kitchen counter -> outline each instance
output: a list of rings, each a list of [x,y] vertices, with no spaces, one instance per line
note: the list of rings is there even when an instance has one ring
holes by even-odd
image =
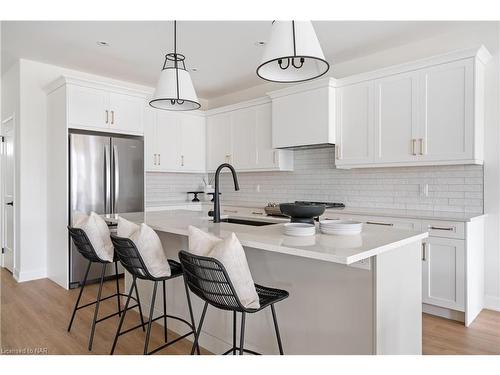
[[[302,237],[293,237],[283,234],[283,223],[278,223],[259,227],[246,225],[226,223],[213,223],[202,211],[173,210],[169,211],[144,212],[120,214],[123,218],[136,223],[145,223],[157,231],[186,236],[188,232],[188,226],[191,225],[222,238],[227,237],[232,231],[236,234],[243,246],[263,250],[347,265],[370,258],[413,242],[419,242],[428,236],[428,232],[417,232],[384,227],[365,225],[361,234],[352,236],[336,236],[320,234],[318,227],[316,236]],[[111,222],[116,221],[115,215],[106,215],[106,219]],[[263,217],[254,220],[276,222],[271,218]]]

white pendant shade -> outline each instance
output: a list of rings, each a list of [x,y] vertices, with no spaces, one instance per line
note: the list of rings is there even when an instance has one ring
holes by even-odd
[[[189,72],[184,69],[180,68],[169,67],[162,70],[153,98],[150,102],[150,106],[160,109],[178,111],[194,110],[200,108],[200,106]]]
[[[257,75],[266,80],[276,82],[299,82],[313,79],[323,75],[328,71],[329,65],[325,58],[312,24],[310,21],[275,21],[272,26],[271,35],[267,44],[266,44],[261,64],[257,69]]]

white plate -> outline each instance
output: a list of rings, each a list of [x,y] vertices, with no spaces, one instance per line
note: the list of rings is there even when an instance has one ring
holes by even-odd
[[[340,229],[336,228],[334,229],[320,228],[321,233],[331,235],[355,235],[360,234],[362,230],[361,228],[357,229]]]
[[[320,228],[335,229],[361,229],[363,224],[364,223],[356,221],[348,220],[337,220],[339,221],[328,223],[320,223]]]
[[[286,235],[295,236],[311,236],[315,234],[315,226],[311,224],[297,223],[288,223],[284,224],[284,232]]]

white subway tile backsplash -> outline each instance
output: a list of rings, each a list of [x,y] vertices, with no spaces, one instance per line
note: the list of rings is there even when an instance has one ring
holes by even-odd
[[[221,175],[222,202],[234,202],[251,203],[262,206],[269,202],[283,202],[299,200],[309,200],[342,202],[351,207],[372,208],[407,209],[479,213],[483,213],[483,167],[478,165],[460,165],[417,167],[398,167],[343,170],[334,168],[334,156],[333,149],[320,149],[316,150],[300,150],[294,151],[295,172],[266,172],[238,173],[241,191],[235,192],[230,174],[226,173]],[[146,173],[146,205],[150,207],[171,201],[188,201],[187,191],[201,189],[203,174],[159,173]],[[428,196],[421,194],[421,187],[424,183],[428,185]]]

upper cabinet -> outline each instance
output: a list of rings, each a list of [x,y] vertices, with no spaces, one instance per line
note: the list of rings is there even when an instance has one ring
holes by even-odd
[[[430,59],[344,79],[337,81],[336,120],[336,166],[341,168],[452,164],[482,164],[483,160],[484,66],[491,56],[482,46],[479,50],[462,51]]]
[[[205,117],[201,114],[191,114],[165,111],[149,108],[146,110],[145,133],[144,131],[145,144],[145,167],[146,171],[160,172],[171,172],[204,173],[206,170],[205,159]]]
[[[293,152],[285,150],[276,150],[272,148],[272,135],[271,104],[265,100],[258,100],[209,111],[207,118],[207,171],[215,171],[218,166],[223,163],[230,163],[239,171],[276,171],[293,169]]]
[[[47,87],[47,93],[60,89],[65,90],[66,102],[67,124],[69,128],[139,135],[143,135],[144,120],[147,92],[140,91],[133,89],[67,77],[62,77]]]
[[[268,93],[272,100],[272,148],[295,148],[333,145],[335,141],[335,126],[334,79],[326,78]]]
[[[349,163],[365,163],[373,160],[373,124],[374,120],[373,113],[373,82],[364,82],[338,89],[336,100],[336,147],[335,154],[338,161]]]

